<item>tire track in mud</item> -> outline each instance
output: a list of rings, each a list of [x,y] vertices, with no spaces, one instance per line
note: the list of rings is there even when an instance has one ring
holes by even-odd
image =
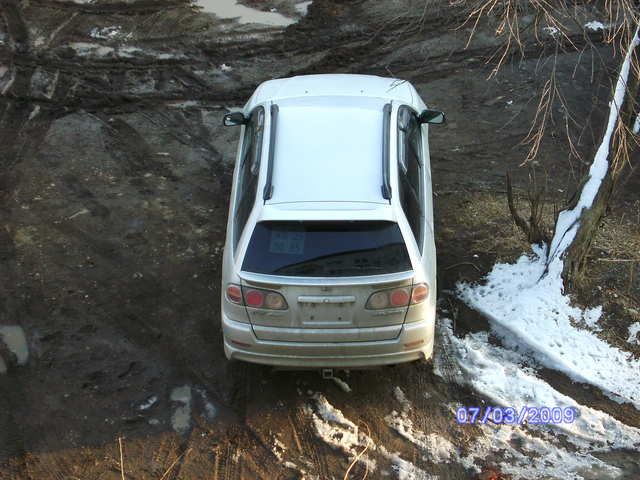
[[[131,2],[121,1],[123,2],[110,2],[78,3],[73,1],[55,0],[38,0],[38,6],[54,10],[65,11],[76,11],[91,14],[112,14],[141,15],[155,12],[162,9],[190,8],[191,4],[190,0],[168,0],[160,2],[156,0],[138,0]]]
[[[295,412],[295,421],[291,421],[291,425],[294,430],[296,437],[299,441],[302,448],[301,455],[309,455],[310,461],[316,469],[316,474],[320,479],[330,478],[329,466],[327,461],[325,452],[321,451],[325,446],[318,441],[317,436],[311,425],[307,416],[303,409],[300,405]],[[298,424],[298,428],[294,427]]]

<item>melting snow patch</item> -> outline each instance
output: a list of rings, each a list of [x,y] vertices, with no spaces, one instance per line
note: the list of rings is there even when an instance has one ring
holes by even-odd
[[[401,388],[397,386],[394,389],[393,394],[395,399],[401,404],[403,413],[404,412],[408,412],[412,407],[411,403],[407,398],[405,394]]]
[[[629,336],[628,337],[627,342],[633,344],[640,344],[640,339],[638,335],[640,332],[640,322],[635,322],[629,326],[628,331]]]
[[[523,479],[547,477],[555,478],[580,479],[582,470],[593,469],[602,473],[601,478],[615,478],[620,471],[595,457],[596,453],[612,449],[627,449],[636,450],[640,445],[640,430],[627,426],[605,413],[579,404],[573,399],[557,391],[537,376],[531,368],[526,367],[527,358],[519,353],[491,345],[486,332],[467,334],[463,339],[453,335],[450,321],[445,319],[439,325],[441,336],[449,338],[453,353],[472,387],[478,392],[491,400],[494,405],[519,409],[524,406],[541,406],[570,408],[577,412],[576,419],[571,423],[552,424],[548,426],[530,424],[525,426],[511,425],[476,424],[485,435],[469,446],[467,456],[459,458],[464,466],[479,471],[475,463],[476,457],[485,463],[487,457],[495,457],[496,452],[503,451],[506,460],[500,464],[501,471]],[[569,444],[561,445],[557,438],[558,433],[564,433]]]
[[[406,413],[400,413],[393,411],[384,419],[388,426],[393,429],[400,435],[419,448],[425,456],[424,460],[429,460],[435,463],[442,463],[451,461],[457,457],[457,451],[454,445],[442,436],[435,434],[427,434],[415,428],[413,423]]]
[[[158,397],[154,395],[147,398],[143,403],[138,406],[139,411],[144,411],[148,410],[156,404],[158,400]]]
[[[174,388],[171,394],[170,399],[178,404],[175,409],[171,419],[172,426],[175,431],[182,434],[186,433],[190,428],[191,416],[191,406],[192,394],[190,386],[186,385],[187,386],[178,387]]]
[[[302,15],[302,16],[306,16],[308,12],[308,7],[314,2],[310,1],[303,1],[301,2],[296,4],[295,7],[296,11]]]
[[[279,438],[275,437],[274,440],[274,444],[272,448],[272,451],[281,463],[283,459],[283,455],[286,451],[286,446]]]
[[[514,264],[496,264],[486,278],[486,285],[458,284],[458,293],[465,302],[489,318],[492,330],[508,347],[517,348],[522,347],[529,352],[546,367],[562,371],[576,381],[589,383],[601,389],[611,398],[617,401],[628,401],[640,409],[640,361],[633,359],[629,353],[621,351],[611,346],[591,332],[575,326],[575,320],[593,324],[599,310],[585,310],[572,306],[569,297],[564,295],[561,276],[562,262],[556,258],[549,266],[549,270],[545,276],[545,253],[542,248],[533,245],[534,257],[523,256]]]
[[[597,31],[604,30],[607,28],[602,22],[593,20],[589,22],[584,25],[585,28],[592,31]]]
[[[0,340],[5,344],[9,351],[15,355],[18,365],[24,365],[27,363],[29,356],[29,349],[24,331],[21,326],[13,325],[6,326],[0,326]],[[2,368],[3,366],[6,373],[6,366],[3,362],[0,366],[0,373],[3,373]]]
[[[333,381],[338,385],[338,387],[346,393],[350,393],[352,390],[350,386],[344,381],[339,378],[335,377],[332,377]]]
[[[95,27],[90,31],[89,36],[96,39],[103,39],[107,40],[114,39],[118,37],[129,38],[131,37],[131,33],[123,36],[122,31],[122,27],[118,26],[110,26],[102,28]]]
[[[396,453],[389,453],[382,445],[378,448],[382,454],[391,461],[393,470],[397,474],[398,480],[437,480],[438,476],[431,475],[417,467],[413,464],[403,459]]]
[[[228,72],[233,70],[232,67],[224,63],[219,66],[221,67],[219,67],[222,72]]]
[[[29,115],[28,120],[32,120],[34,118],[39,114],[40,110],[40,105],[36,105],[32,110]]]
[[[317,436],[334,448],[342,451],[353,458],[359,455],[366,446],[370,452],[377,452],[392,463],[395,472],[400,480],[435,480],[439,477],[430,475],[411,463],[401,458],[399,454],[388,452],[384,446],[377,446],[369,436],[359,431],[356,425],[345,417],[340,410],[331,405],[323,395],[316,393],[312,396],[315,401],[317,413],[309,405],[305,406],[305,412],[311,419]],[[365,454],[359,457],[359,461],[366,465],[370,472],[375,471],[377,466],[376,461]]]
[[[217,409],[214,404],[210,402],[207,395],[205,390],[201,387],[196,387],[195,389],[199,395],[204,406],[204,410],[206,418],[210,421],[214,419],[217,415]]]
[[[114,53],[114,48],[112,47],[97,44],[84,42],[73,42],[68,45],[80,56],[92,56],[105,57]]]

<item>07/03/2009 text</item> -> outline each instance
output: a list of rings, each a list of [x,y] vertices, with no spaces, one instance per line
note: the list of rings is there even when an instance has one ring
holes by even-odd
[[[462,406],[456,409],[456,421],[460,424],[485,424],[489,422],[496,424],[549,424],[572,423],[578,416],[578,410],[572,407],[523,406],[519,408],[509,407],[485,406],[481,407],[473,406]]]

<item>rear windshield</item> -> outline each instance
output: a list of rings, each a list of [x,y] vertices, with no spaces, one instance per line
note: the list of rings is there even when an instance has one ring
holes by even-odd
[[[242,270],[249,272],[278,275],[331,277],[372,275],[406,271],[411,270],[410,259],[400,229],[396,223],[380,221],[303,222],[277,221],[266,221],[257,224],[251,238],[243,263]]]

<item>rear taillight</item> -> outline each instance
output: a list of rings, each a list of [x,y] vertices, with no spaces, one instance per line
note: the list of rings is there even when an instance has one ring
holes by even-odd
[[[421,303],[427,298],[429,290],[425,283],[417,284],[412,287],[403,287],[381,290],[373,293],[366,302],[365,309],[376,310],[390,308],[396,308]]]
[[[428,284],[422,283],[413,286],[411,298],[411,304],[418,304],[424,302],[428,296],[429,292]]]
[[[242,294],[241,287],[237,285],[233,284],[229,284],[227,287],[226,292],[227,299],[231,302],[235,304],[241,305],[243,304],[242,299]]]
[[[252,307],[258,308],[262,307],[264,303],[264,299],[265,295],[262,291],[255,289],[245,289],[244,293],[244,297],[246,305]]]
[[[231,302],[238,305],[245,305],[249,307],[277,310],[284,310],[288,308],[286,301],[280,293],[273,291],[263,289],[244,287],[234,284],[228,284],[226,292],[227,299]]]

